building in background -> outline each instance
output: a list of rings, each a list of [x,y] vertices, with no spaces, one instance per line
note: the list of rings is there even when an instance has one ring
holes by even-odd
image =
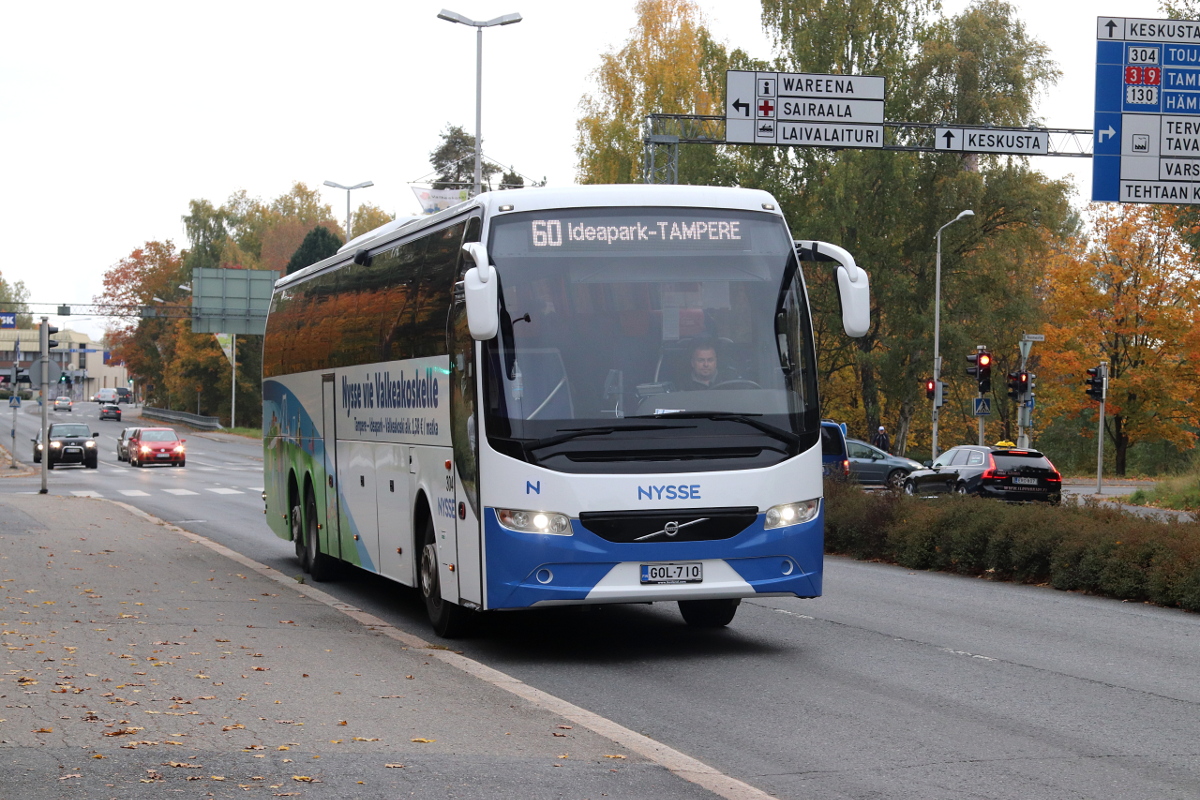
[[[67,396],[76,401],[90,400],[100,388],[129,387],[129,375],[124,363],[109,358],[109,353],[104,342],[94,342],[87,334],[63,328],[53,336],[59,345],[50,351],[50,359],[59,365],[66,379],[50,389],[50,397]],[[0,329],[0,385],[11,388],[14,364],[22,372],[27,371],[39,352],[39,333],[37,328],[27,329]],[[26,387],[37,393],[40,376],[30,376],[32,384]]]

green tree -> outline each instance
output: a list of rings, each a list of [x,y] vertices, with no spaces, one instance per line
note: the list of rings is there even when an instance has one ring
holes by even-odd
[[[29,292],[22,280],[10,282],[0,276],[0,310],[12,312],[17,312],[16,321],[16,327],[22,329],[33,328],[33,318],[27,307]]]
[[[287,265],[285,274],[291,274],[313,264],[335,255],[344,242],[325,227],[319,226],[312,229],[305,237],[300,246],[293,254]]]
[[[460,126],[449,125],[440,135],[442,143],[430,153],[430,162],[437,174],[432,186],[435,189],[471,188],[474,183],[474,167],[475,137],[467,132]],[[491,177],[500,169],[484,158],[481,165],[481,179],[484,191],[489,188]]]
[[[525,184],[523,176],[518,173],[510,166],[509,170],[503,173],[499,183],[498,188],[502,190],[517,189],[524,188]]]
[[[680,182],[764,188],[777,196],[797,238],[821,239],[846,246],[869,271],[872,282],[872,328],[865,338],[849,341],[842,332],[832,271],[818,264],[807,269],[820,361],[822,397],[828,412],[865,433],[885,421],[894,432],[897,450],[928,447],[928,403],[920,386],[933,367],[935,232],[962,209],[973,209],[977,216],[944,231],[942,253],[941,352],[954,403],[943,409],[943,428],[952,440],[974,435],[966,379],[956,361],[979,342],[999,352],[1015,347],[1015,330],[1038,331],[1042,313],[1033,291],[1040,263],[1051,243],[1076,227],[1066,183],[1049,181],[1020,158],[864,150],[688,145],[680,147]],[[942,19],[935,0],[762,0],[763,20],[780,56],[772,71],[883,75],[888,87],[885,118],[963,124],[1029,125],[1037,95],[1057,77],[1043,46],[1031,40],[1007,3],[983,0],[956,17]],[[763,69],[740,51],[716,46],[687,0],[641,0],[638,23],[624,49],[602,56],[596,95],[584,98],[578,146],[580,182],[626,182],[640,179],[642,120],[650,112],[703,113],[719,109],[724,68]]]

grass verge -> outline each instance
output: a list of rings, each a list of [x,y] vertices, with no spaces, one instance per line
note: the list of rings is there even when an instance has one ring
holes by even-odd
[[[1200,475],[1191,475],[1174,478],[1159,479],[1152,489],[1138,489],[1129,496],[1127,501],[1131,504],[1178,510],[1193,511],[1200,510]]]

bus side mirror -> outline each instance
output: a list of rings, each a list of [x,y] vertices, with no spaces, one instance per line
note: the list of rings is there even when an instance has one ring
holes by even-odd
[[[802,260],[838,262],[836,272],[843,325],[846,335],[857,338],[864,336],[870,330],[870,293],[867,272],[857,265],[853,256],[841,247],[824,242],[808,240],[796,240],[797,256]]]
[[[836,271],[845,333],[851,337],[862,337],[870,330],[870,296],[869,281],[866,271],[852,263],[848,266],[839,266]]]
[[[494,266],[490,265],[485,247],[479,243],[467,243],[461,248],[474,261],[475,266],[468,269],[464,277],[464,301],[466,305],[469,330],[473,339],[483,341],[495,338],[499,328],[498,287],[499,281]]]

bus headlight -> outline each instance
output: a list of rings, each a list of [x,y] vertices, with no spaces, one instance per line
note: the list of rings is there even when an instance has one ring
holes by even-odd
[[[519,532],[559,535],[572,535],[570,521],[567,516],[559,513],[545,511],[523,510],[497,509],[497,517],[501,525],[507,529]]]
[[[765,515],[765,529],[769,530],[809,522],[816,517],[820,507],[820,498],[793,503],[777,505],[768,509]]]

